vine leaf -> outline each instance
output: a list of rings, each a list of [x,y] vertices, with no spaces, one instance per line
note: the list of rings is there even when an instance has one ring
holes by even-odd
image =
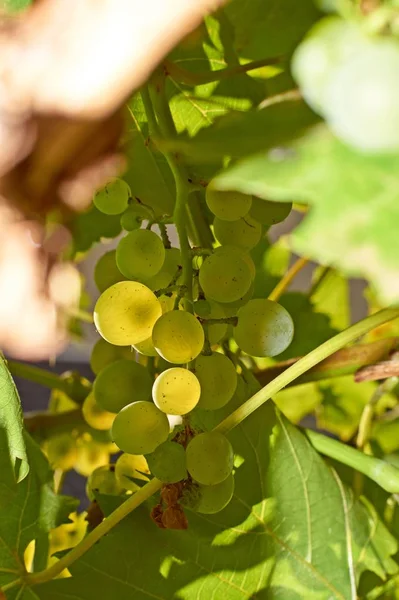
[[[13,469],[14,477],[17,481],[22,481],[27,475],[29,471],[29,464],[23,434],[23,418],[20,400],[17,389],[9,371],[5,359],[0,355],[0,430],[5,432],[0,441],[0,465],[4,461],[9,461]]]
[[[299,253],[314,259],[321,263],[335,266],[348,275],[366,277],[373,281],[381,298],[387,303],[399,300],[399,242],[395,228],[399,213],[397,199],[399,188],[397,173],[399,165],[399,155],[383,156],[373,156],[360,154],[339,142],[324,125],[309,130],[304,137],[275,151],[247,158],[219,176],[217,185],[222,189],[235,189],[272,200],[304,202],[311,205],[312,209],[296,231],[293,241],[294,247]]]
[[[189,514],[189,529],[183,532],[157,529],[150,519],[147,506],[135,511],[71,567],[72,578],[53,581],[33,588],[41,600],[88,600],[99,593],[104,600],[128,600],[132,597],[187,600],[193,598],[263,599],[277,597],[292,600],[305,597],[310,600],[339,599],[356,599],[355,585],[362,572],[370,568],[382,578],[398,569],[391,557],[397,550],[396,542],[367,504],[356,502],[335,474],[309,444],[305,436],[282,416],[275,413],[273,405],[268,403],[231,432],[230,437],[237,455],[236,488],[232,502],[221,513],[214,515]],[[222,414],[197,412],[197,424],[211,428]],[[116,502],[103,498],[103,507],[107,513]]]
[[[59,525],[68,521],[68,515],[75,510],[78,503],[76,499],[69,497],[55,494],[53,487],[53,473],[45,457],[36,443],[25,433],[25,440],[30,466],[30,472],[20,484],[13,484],[11,477],[12,463],[5,461],[3,455],[1,462],[0,501],[0,587],[17,579],[23,574],[24,568],[23,554],[29,542],[48,532]],[[20,593],[20,589],[16,588],[7,593],[7,600],[14,598],[13,593]],[[4,430],[0,429],[0,441],[4,441],[5,435]]]

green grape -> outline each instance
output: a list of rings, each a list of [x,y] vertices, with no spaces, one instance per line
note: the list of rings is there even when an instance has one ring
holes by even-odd
[[[149,220],[153,217],[151,210],[145,206],[137,203],[130,205],[122,215],[120,220],[121,226],[125,231],[132,231],[140,228],[143,220]]]
[[[174,367],[164,371],[158,376],[153,385],[152,394],[154,402],[158,408],[167,414],[174,415],[184,415],[191,411],[197,404],[199,400],[201,392],[200,384],[195,374],[187,369],[179,367]]]
[[[123,358],[126,359],[134,360],[135,356],[130,346],[123,347],[110,344],[101,337],[94,345],[92,351],[90,359],[90,367],[94,374],[98,374],[105,367],[115,361]]]
[[[240,308],[248,303],[252,299],[254,292],[255,287],[253,281],[250,287],[246,294],[235,302],[225,303],[222,306],[226,317],[236,316]]]
[[[206,319],[221,319],[226,317],[224,310],[220,305],[212,301],[206,300],[199,300],[194,303],[194,312],[200,317]],[[223,323],[217,324],[207,325],[208,339],[211,345],[217,344],[225,335],[227,331],[227,324]]]
[[[197,512],[205,514],[214,514],[221,511],[228,505],[232,498],[234,491],[234,477],[232,473],[224,480],[216,485],[204,485],[198,484],[194,492],[183,495],[182,504]]]
[[[179,249],[175,248],[170,248],[165,250],[165,260],[159,272],[154,276],[144,280],[145,284],[152,290],[159,290],[168,287],[178,271],[179,266],[181,269],[181,254]]]
[[[196,359],[195,366],[195,373],[199,381],[201,392],[198,407],[203,409],[214,410],[221,408],[229,402],[235,392],[237,385],[237,374],[233,363],[228,357],[222,354],[216,352],[209,355],[201,355]]]
[[[250,355],[257,357],[270,357],[275,356],[283,352],[290,344],[292,340],[294,332],[294,325],[291,317],[286,309],[278,303],[265,299],[252,299],[237,312],[238,323],[234,331],[234,337],[237,344],[242,350]]]
[[[198,356],[202,349],[204,344],[204,334],[203,329],[198,320],[190,313],[181,310],[173,310],[162,315],[156,323],[153,329],[152,338],[154,346],[160,355],[166,360],[172,363],[181,364],[189,362]]]
[[[199,282],[204,292],[206,297],[222,303],[236,301],[246,293],[251,285],[251,274],[249,266],[240,255],[240,251],[230,254],[226,252],[216,253],[207,257],[200,268],[199,275]]]
[[[113,421],[115,417],[115,414],[107,411],[100,407],[97,403],[93,392],[91,392],[86,398],[83,403],[82,408],[82,413],[85,420],[92,428],[99,430],[108,430],[111,428]]]
[[[249,253],[242,248],[232,245],[223,245],[218,247],[214,250],[214,254],[219,256],[223,255],[228,256],[232,259],[240,260],[244,260],[248,267],[251,275],[251,279],[254,279],[256,275],[256,267],[252,258]]]
[[[225,479],[231,474],[233,467],[234,455],[232,447],[228,439],[222,434],[215,431],[202,433],[194,437],[189,443],[186,450],[187,470],[195,481],[204,485],[216,485]]]
[[[136,362],[122,359],[110,364],[98,374],[94,383],[93,388],[95,399],[98,405],[105,410],[110,412],[117,413],[125,406],[133,401],[145,401],[149,399],[151,395],[152,382],[149,373],[145,367]]]
[[[102,292],[114,284],[126,280],[119,270],[116,264],[116,250],[111,250],[100,257],[96,264],[94,271],[94,281],[99,291]]]
[[[64,432],[53,436],[47,441],[44,448],[50,464],[53,469],[60,469],[64,471],[67,471],[73,468],[78,458],[78,449],[76,439],[69,433]]]
[[[396,41],[384,40],[372,44],[361,53],[354,55],[343,64],[336,68],[330,77],[327,87],[325,103],[325,117],[331,129],[342,141],[364,152],[394,152],[399,150],[399,45]]]
[[[153,452],[162,443],[167,440],[169,433],[169,424],[167,416],[152,403],[142,401],[140,402],[133,402],[122,409],[115,418],[112,428],[112,436],[114,441],[122,451],[132,454],[148,454]]]
[[[187,477],[186,462],[186,455],[185,450],[182,445],[172,441],[166,441],[157,447],[153,453],[147,455],[148,465],[151,471],[152,475],[164,483],[176,483],[186,478]]]
[[[148,338],[151,334],[155,323],[162,313],[162,308],[153,292],[141,283],[130,281],[124,281],[113,285],[102,293],[94,308],[94,323],[101,336],[111,344],[122,346],[136,344]]]
[[[118,178],[114,178],[103,188],[96,193],[93,199],[94,204],[98,210],[107,215],[117,215],[122,213],[126,210],[131,194],[128,184],[123,180]]]
[[[250,216],[260,223],[269,226],[279,223],[285,220],[290,213],[292,208],[292,203],[288,202],[273,202],[254,197],[250,212]]]
[[[250,210],[252,202],[252,196],[235,191],[221,191],[213,189],[209,185],[206,190],[206,202],[211,212],[220,219],[227,221],[235,221],[246,215]]]
[[[234,241],[234,245],[247,250],[254,248],[260,241],[262,234],[262,228],[260,224],[248,215],[236,221],[228,222],[215,218],[213,223],[214,227],[214,234],[217,240],[223,245],[227,245]]]
[[[86,487],[86,493],[90,501],[95,500],[96,493],[107,495],[119,495],[123,492],[123,488],[117,479],[115,473],[115,467],[106,465],[96,468],[90,475],[87,480]]]
[[[115,464],[115,475],[120,485],[125,489],[132,491],[136,491],[140,488],[133,480],[135,479],[147,482],[149,479],[150,472],[146,458],[142,455],[135,455],[124,453],[117,460]]]
[[[160,271],[165,259],[165,249],[161,239],[155,232],[144,229],[139,229],[130,232],[120,240],[116,250],[116,260],[118,268],[125,277],[135,280],[145,280],[155,275]]]
[[[305,99],[316,112],[324,114],[325,105],[328,95],[327,89],[330,78],[336,66],[346,62],[352,55],[362,55],[363,47],[368,44],[368,40],[354,23],[333,16],[321,20],[313,27],[294,53],[291,67],[293,75],[298,84]]]

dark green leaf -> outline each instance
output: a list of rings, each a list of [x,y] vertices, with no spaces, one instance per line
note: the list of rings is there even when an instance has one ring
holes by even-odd
[[[310,131],[305,137],[280,149],[244,160],[218,177],[217,184],[222,189],[234,189],[272,200],[287,201],[292,200],[312,204],[312,209],[297,230],[293,239],[294,247],[298,252],[325,264],[331,264],[349,275],[369,277],[386,303],[399,300],[399,240],[396,230],[399,213],[397,198],[399,191],[399,180],[397,176],[399,165],[399,155],[383,156],[371,156],[357,153],[336,140],[324,125]]]
[[[89,210],[76,216],[71,227],[73,238],[73,250],[75,253],[86,252],[91,248],[93,244],[99,242],[103,238],[114,238],[121,232],[120,215],[107,215],[101,212],[93,205]]]

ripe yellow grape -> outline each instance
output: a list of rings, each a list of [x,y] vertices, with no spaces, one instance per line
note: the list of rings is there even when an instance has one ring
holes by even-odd
[[[200,268],[199,277],[199,281],[206,297],[221,303],[229,302],[233,302],[244,296],[250,287],[252,279],[249,267],[243,258],[237,253],[230,254],[226,252],[216,253],[207,257]]]
[[[115,415],[114,413],[105,410],[99,406],[96,402],[95,397],[92,391],[86,398],[83,403],[82,408],[82,413],[85,420],[93,429],[102,430],[107,430],[111,428]]]
[[[233,467],[234,455],[232,447],[228,439],[222,434],[216,431],[212,431],[197,435],[190,441],[186,449],[187,470],[195,481],[204,485],[216,485],[225,479],[231,474]]]
[[[112,428],[112,438],[119,448],[123,451],[132,454],[148,454],[152,452],[162,443],[167,440],[169,433],[169,422],[166,414],[161,411],[151,402],[139,401],[126,406],[119,412],[114,421]]]
[[[227,245],[234,242],[234,245],[247,250],[254,248],[259,242],[262,235],[262,228],[259,222],[255,221],[251,216],[247,215],[245,217],[231,222],[221,220],[216,217],[213,222],[214,228],[214,233],[217,240],[223,245]]]
[[[176,415],[184,415],[191,411],[197,404],[199,400],[201,392],[200,384],[196,375],[187,369],[180,367],[174,367],[162,372],[158,377],[153,384],[152,394],[154,402],[158,408],[167,414]]]
[[[147,456],[147,459],[149,467],[153,476],[157,478],[164,483],[176,483],[186,478],[187,477],[186,462],[186,457],[185,450],[182,445],[172,441],[167,441],[157,447],[155,451]]]
[[[238,323],[234,330],[234,337],[237,344],[244,352],[256,357],[270,357],[278,355],[286,349],[290,344],[292,340],[294,332],[294,325],[291,317],[286,309],[276,302],[265,299],[252,299],[237,312],[238,319]]]
[[[120,346],[134,345],[150,337],[155,323],[162,313],[161,305],[152,291],[143,284],[132,281],[123,281],[115,284],[103,292],[96,304],[94,310],[94,323],[101,336],[109,343]]]
[[[198,356],[202,349],[204,344],[204,334],[202,326],[199,322],[192,314],[182,310],[173,310],[162,315],[156,323],[153,329],[152,338],[154,346],[160,355],[169,362],[176,364],[181,364],[189,362]]]
[[[117,413],[125,406],[133,401],[147,401],[151,396],[152,380],[148,371],[144,366],[132,361],[122,359],[110,364],[98,374],[94,383],[93,388],[95,399],[99,406],[103,409],[110,412]]]
[[[228,357],[219,353],[215,352],[210,355],[201,355],[196,359],[195,366],[195,373],[198,379],[201,389],[201,394],[197,407],[208,410],[215,410],[224,406],[230,401],[233,396],[237,386],[237,374],[233,363]]]
[[[132,480],[137,479],[143,481],[148,481],[150,473],[146,458],[142,455],[135,455],[124,453],[117,459],[115,466],[115,475],[121,486],[126,489],[132,491],[137,491],[140,487]]]
[[[96,264],[94,271],[94,280],[98,289],[101,293],[114,284],[126,279],[119,270],[116,263],[116,250],[111,250],[100,257]]]
[[[228,221],[234,221],[246,215],[250,210],[252,202],[252,196],[234,191],[221,191],[213,189],[211,183],[206,190],[206,202],[211,212],[220,219]]]
[[[194,303],[194,312],[200,317],[206,319],[221,319],[227,316],[222,306],[210,300],[199,300]],[[217,344],[225,335],[227,331],[227,324],[223,323],[216,323],[218,324],[207,325],[208,338],[211,345]]]
[[[90,366],[93,373],[97,375],[104,367],[120,359],[135,360],[135,355],[130,346],[122,347],[111,344],[102,338],[101,338],[94,344],[90,358]]]
[[[105,187],[95,193],[93,200],[94,205],[103,213],[109,215],[115,215],[123,213],[128,206],[129,199],[131,195],[129,185],[123,180],[118,178],[114,178],[109,181]]]
[[[160,271],[165,259],[165,249],[161,239],[155,232],[144,229],[139,229],[130,232],[120,240],[116,250],[116,260],[118,268],[124,276],[130,279],[143,281],[155,275]]]

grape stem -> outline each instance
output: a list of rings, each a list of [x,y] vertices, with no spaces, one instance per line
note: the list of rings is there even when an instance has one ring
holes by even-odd
[[[387,308],[376,313],[353,325],[324,343],[304,357],[299,360],[263,388],[221,422],[215,429],[221,432],[226,433],[236,426],[278,392],[311,368],[344,346],[382,324],[399,317],[399,309]]]
[[[184,285],[180,285],[172,284],[164,288],[162,288],[156,291],[155,294],[157,297],[177,291],[180,295],[181,298],[185,293],[187,289],[188,288]]]
[[[213,318],[204,318],[198,317],[198,320],[203,324],[209,325],[224,324],[229,324],[235,326],[237,325],[238,321],[238,317],[234,316],[233,317]]]
[[[275,287],[270,293],[268,297],[269,300],[277,302],[281,296],[287,289],[293,280],[297,275],[309,262],[308,258],[300,257],[294,263],[287,271]]]

